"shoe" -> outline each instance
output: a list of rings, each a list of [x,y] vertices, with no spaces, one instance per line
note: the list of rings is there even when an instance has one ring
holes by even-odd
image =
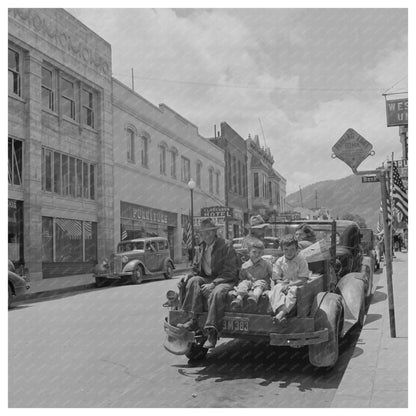
[[[234,311],[243,309],[242,308],[242,301],[239,299],[234,299],[231,303],[231,309]]]
[[[181,328],[183,329],[190,330],[194,328],[197,324],[197,321],[195,319],[191,319],[184,323],[179,323],[177,324],[177,328]]]
[[[215,348],[217,341],[217,333],[215,329],[211,328],[207,330],[208,332],[208,337],[203,346],[203,348],[209,349],[214,348]]]

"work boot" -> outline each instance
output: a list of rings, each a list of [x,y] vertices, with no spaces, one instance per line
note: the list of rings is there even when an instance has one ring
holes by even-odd
[[[231,303],[231,309],[234,311],[241,310],[242,308],[242,299],[240,298],[235,298]]]
[[[215,348],[217,341],[217,331],[213,328],[208,328],[207,331],[208,336],[203,346],[203,348],[212,349],[210,348]]]

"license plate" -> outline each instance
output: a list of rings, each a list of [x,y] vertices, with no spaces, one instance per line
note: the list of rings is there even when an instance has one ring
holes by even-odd
[[[235,318],[226,317],[223,321],[223,329],[224,331],[237,332],[247,332],[249,331],[248,326],[248,319],[244,318]]]

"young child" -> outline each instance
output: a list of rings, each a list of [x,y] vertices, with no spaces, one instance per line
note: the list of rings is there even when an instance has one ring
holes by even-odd
[[[271,291],[269,296],[272,309],[273,322],[282,322],[287,314],[292,310],[296,302],[296,298],[297,286],[304,284],[309,276],[308,264],[304,257],[298,254],[298,247],[297,242],[293,235],[290,234],[283,237],[281,244],[284,254],[273,264],[273,280],[277,279],[274,286]]]
[[[257,306],[258,301],[263,292],[270,289],[273,268],[271,264],[262,258],[263,253],[265,248],[263,242],[259,240],[254,240],[250,246],[249,255],[250,259],[243,264],[240,273],[240,282],[235,289],[237,292],[237,298],[231,302],[231,307],[234,311],[242,308],[245,298],[250,309],[250,310],[254,310]]]

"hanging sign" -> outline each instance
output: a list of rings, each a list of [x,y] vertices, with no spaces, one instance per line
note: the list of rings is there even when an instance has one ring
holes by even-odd
[[[401,126],[408,125],[408,98],[401,98],[403,99],[386,100],[386,105],[387,125],[388,127],[395,126]]]
[[[373,155],[372,146],[370,142],[369,142],[357,132],[350,127],[342,136],[332,148],[333,153],[332,157],[334,158],[337,157],[346,163],[353,170],[357,168],[370,154]]]

